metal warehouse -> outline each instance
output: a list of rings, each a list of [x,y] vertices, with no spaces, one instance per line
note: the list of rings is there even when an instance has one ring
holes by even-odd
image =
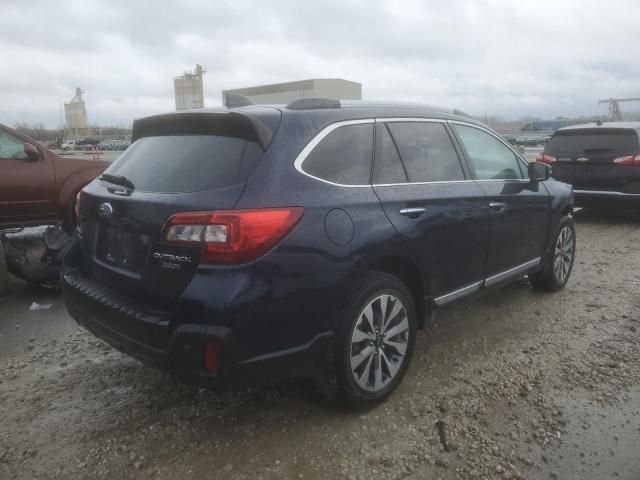
[[[256,104],[279,104],[288,103],[295,99],[309,97],[326,97],[344,100],[362,100],[362,84],[344,79],[334,78],[311,79],[282,83],[226,90],[222,90],[223,104],[227,106],[227,97],[232,94],[244,96]]]

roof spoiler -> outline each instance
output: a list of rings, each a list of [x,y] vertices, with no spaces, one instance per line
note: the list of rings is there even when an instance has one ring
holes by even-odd
[[[303,98],[297,99],[293,101],[286,105],[286,108],[290,110],[303,110],[316,109],[337,108],[341,108],[340,100],[330,98],[312,97],[307,98]]]
[[[228,108],[233,108],[254,105],[252,101],[246,97],[242,95],[231,93],[224,93],[224,105]]]
[[[254,116],[234,111],[224,111],[208,112],[199,111],[170,113],[137,119],[133,122],[132,143],[141,138],[153,136],[192,135],[216,135],[237,138],[258,143],[265,151],[268,146],[274,134],[273,130],[264,122]]]

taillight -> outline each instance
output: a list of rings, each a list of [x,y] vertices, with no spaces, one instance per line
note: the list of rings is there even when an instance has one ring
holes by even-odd
[[[76,221],[77,222],[79,218],[80,208],[81,191],[79,191],[76,196],[75,201],[74,209],[75,213],[75,217]]]
[[[631,166],[640,166],[640,153],[637,153],[639,154],[624,157],[620,157],[613,160],[613,163],[618,164],[616,165]]]
[[[536,162],[544,163],[547,164],[551,165],[557,161],[555,157],[548,155],[543,152],[541,152],[537,154],[536,158]]]
[[[170,217],[163,229],[163,240],[172,243],[201,245],[201,263],[210,264],[236,264],[249,262],[267,252],[286,236],[300,220],[305,210],[301,207],[289,207],[285,208],[276,208],[179,213]]]

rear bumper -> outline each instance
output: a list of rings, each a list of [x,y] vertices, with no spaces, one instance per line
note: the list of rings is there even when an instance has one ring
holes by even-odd
[[[83,276],[78,269],[64,268],[61,277],[61,283],[67,308],[74,319],[80,324],[115,348],[139,360],[143,363],[174,374],[187,381],[203,381],[220,386],[244,385],[276,382],[317,374],[324,364],[325,354],[332,343],[333,335],[329,332],[317,335],[306,344],[266,354],[251,356],[248,350],[230,328],[222,326],[190,323],[180,312],[156,309],[125,296],[101,284]],[[218,368],[214,371],[206,371],[203,366],[203,355],[206,342],[214,342],[218,353]]]

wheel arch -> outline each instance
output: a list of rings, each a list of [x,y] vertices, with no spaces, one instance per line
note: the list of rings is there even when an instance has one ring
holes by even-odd
[[[562,208],[561,213],[561,218],[568,215],[572,214],[573,212],[574,207],[572,203],[570,202],[569,202]]]
[[[377,259],[368,265],[367,269],[390,274],[400,279],[407,287],[410,291],[414,300],[417,316],[417,321],[419,328],[423,328],[426,322],[427,315],[431,313],[430,303],[428,300],[428,291],[424,277],[415,263],[405,257],[397,255],[391,255]]]

